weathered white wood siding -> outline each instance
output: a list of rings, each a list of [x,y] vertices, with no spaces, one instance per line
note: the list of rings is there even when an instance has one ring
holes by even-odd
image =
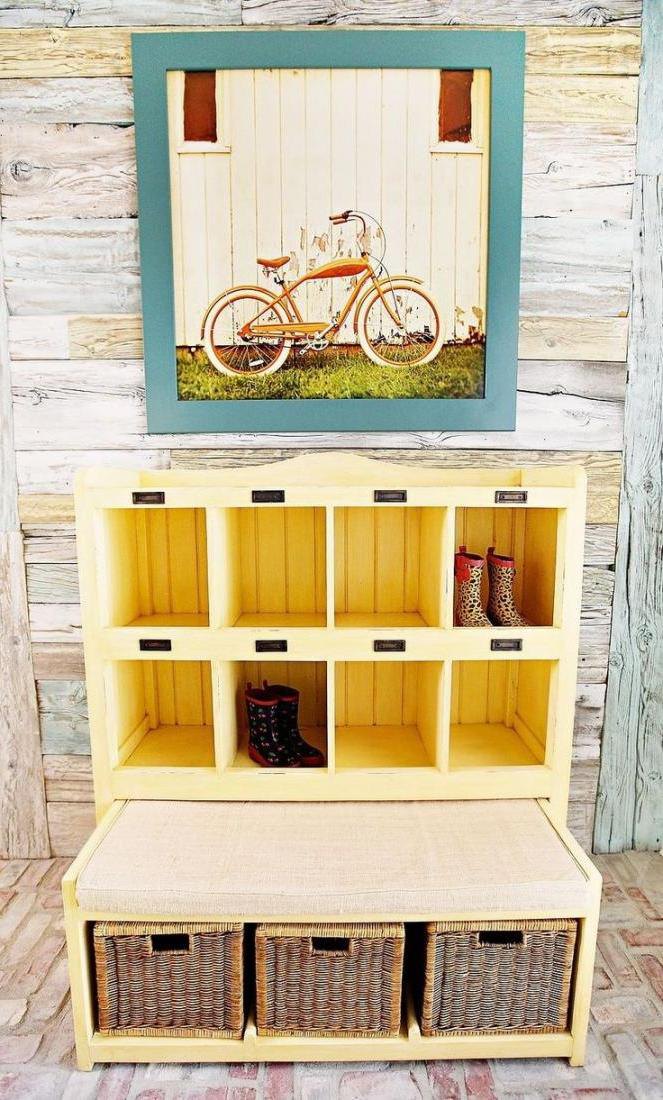
[[[442,466],[581,463],[589,475],[589,499],[577,706],[569,824],[586,846],[590,845],[608,658],[615,540],[621,467],[622,427],[632,248],[631,232],[641,0],[604,0],[598,5],[569,0],[470,0],[461,5],[408,0],[243,0],[243,22],[424,23],[464,19],[468,24],[521,26],[527,33],[524,205],[517,427],[515,433],[412,433],[148,436],[145,418],[131,93],[130,24],[149,28],[239,21],[239,0],[176,3],[172,0],[94,0],[6,4],[0,15],[0,192],[2,206],[19,518],[24,538],[32,651],[41,721],[43,775],[30,755],[24,755],[20,790],[4,775],[9,798],[6,835],[20,835],[28,809],[38,826],[45,778],[50,844],[56,854],[74,854],[93,825],[71,491],[74,472],[79,466],[194,467],[259,462],[314,447],[379,448],[380,457]],[[294,80],[281,83],[291,132],[305,129],[305,114]],[[282,187],[304,194],[301,148],[282,165]],[[357,154],[366,174],[375,160],[379,135],[373,128]],[[319,204],[325,219],[342,180],[337,174]],[[23,649],[15,682],[30,683],[33,672]],[[408,220],[420,212],[413,181],[408,178]],[[371,102],[367,92],[354,127],[362,129]],[[44,828],[38,827],[34,849],[48,855]],[[298,241],[295,218],[282,229],[288,240]],[[30,726],[17,717],[14,728],[24,741]],[[336,110],[328,126],[338,132],[343,120]],[[410,233],[421,242],[419,221]]]
[[[435,70],[364,70],[233,71],[217,73],[217,144],[187,143],[182,138],[183,73],[169,73],[169,101],[176,328],[177,346],[200,344],[202,319],[211,299],[232,284],[273,284],[256,262],[257,256],[290,255],[285,275],[289,282],[333,258],[358,254],[356,223],[331,227],[329,214],[351,208],[368,212],[382,224],[385,238],[369,221],[366,248],[379,259],[387,242],[384,263],[389,274],[409,273],[423,279],[439,305],[446,339],[465,339],[471,328],[484,332],[489,138],[489,73],[477,70],[472,86],[472,143],[438,143],[437,126],[440,74]],[[352,286],[350,279],[311,281],[297,293],[309,319],[327,319],[341,308]],[[350,343],[354,338],[351,324],[346,322],[339,340]]]

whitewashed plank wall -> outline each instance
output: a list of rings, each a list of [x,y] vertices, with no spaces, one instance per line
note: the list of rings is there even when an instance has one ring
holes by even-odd
[[[50,842],[56,853],[74,852],[93,823],[71,493],[73,472],[79,465],[210,466],[277,458],[304,447],[372,448],[386,458],[443,465],[579,462],[588,470],[590,487],[570,823],[586,846],[590,843],[606,674],[619,483],[632,240],[631,218],[641,3],[637,0],[608,0],[587,7],[570,0],[468,0],[461,5],[420,0],[255,0],[215,2],[81,0],[76,3],[7,3],[0,13],[0,178],[12,373],[16,476],[12,475],[25,547],[33,660],[41,719],[43,774],[30,774],[38,827],[34,833],[46,855],[44,832],[39,825],[39,785],[45,782]],[[519,25],[527,30],[527,64],[522,295],[517,432],[513,433],[410,433],[403,435],[147,436],[144,404],[129,43],[129,27],[235,23],[275,22],[386,23],[462,20],[480,25]],[[305,166],[318,141],[321,157],[333,136],[348,142],[361,130],[375,86],[357,106],[356,126],[342,132],[338,113],[329,117],[330,134],[312,135],[307,154],[282,160],[282,184],[302,201],[310,187]],[[358,206],[370,198],[378,135],[374,129],[359,149]],[[282,81],[281,92],[293,130],[307,123],[295,82]],[[323,227],[342,182],[332,173],[318,203]],[[296,245],[299,222],[294,217],[277,230]],[[255,226],[245,228],[256,256]],[[212,277],[221,282],[231,274],[219,267]]]

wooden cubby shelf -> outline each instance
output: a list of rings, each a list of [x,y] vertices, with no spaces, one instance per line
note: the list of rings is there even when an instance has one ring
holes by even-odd
[[[375,507],[339,507],[334,510],[335,567],[334,571],[335,623],[338,627],[379,628],[441,626],[441,595],[443,587],[442,534],[445,511],[440,508],[379,505]]]
[[[466,545],[468,552],[485,555],[488,548],[493,546],[497,554],[514,557],[516,568],[514,591],[516,606],[532,626],[556,626],[555,597],[561,583],[556,574],[558,541],[564,534],[557,508],[518,508],[501,505],[489,508],[461,507],[456,508],[455,546]],[[482,599],[485,607],[488,595],[488,575],[484,568]]]
[[[162,627],[208,627],[209,621],[207,562],[206,513],[201,507],[153,508],[136,507],[130,508],[100,509],[97,514],[99,554],[98,596],[101,620],[105,626]]]
[[[566,764],[573,718],[573,651],[580,586],[582,476],[575,468],[468,470],[413,468],[343,457],[343,475],[336,480],[339,456],[323,455],[265,467],[210,472],[177,471],[85,473],[77,492],[91,722],[99,809],[122,797],[362,799],[471,797],[550,797]],[[299,688],[301,733],[324,753],[326,766],[316,769],[262,769],[249,758],[244,687],[267,679]],[[515,602],[532,625],[518,628],[462,628],[454,625],[454,553],[462,543],[482,555],[490,545],[516,560]]]
[[[137,661],[114,662],[107,668],[106,685],[110,732],[114,734],[112,752],[119,768],[161,769],[165,768],[198,768],[213,769],[215,765],[214,732],[211,667],[208,661]]]
[[[218,510],[213,515],[216,538],[215,568],[218,573],[219,606],[218,611],[219,626],[256,627],[324,627],[326,623],[326,515],[323,507],[297,507],[256,506]]]
[[[251,760],[248,753],[248,733],[244,690],[248,682],[260,687],[266,679],[270,684],[286,684],[300,692],[299,716],[301,735],[321,751],[328,760],[327,733],[327,668],[324,662],[247,661],[226,663],[220,666],[220,686],[219,709],[224,758],[229,769],[234,771],[267,772]]]
[[[452,669],[451,718],[450,724],[449,767],[451,771],[462,769],[535,766],[545,763],[547,733],[554,723],[554,714],[550,714],[551,681],[555,674],[554,662],[506,660],[453,662]]]
[[[374,661],[370,662],[343,662],[336,665],[335,702],[335,758],[337,771],[373,769],[435,768],[439,755],[440,729],[440,703],[442,691],[443,667],[441,662]]]
[[[77,533],[97,829],[64,881],[65,908],[79,1064],[88,1068],[95,1061],[292,1061],[563,1055],[583,1061],[600,888],[599,876],[565,829],[574,714],[582,566],[585,478],[577,467],[466,469],[380,462],[336,453],[312,455],[264,466],[200,471],[81,470],[76,487]],[[249,1005],[242,1039],[100,1034],[90,929],[95,921],[134,921],[148,914],[180,928],[201,915],[213,923],[220,913],[250,928],[262,922],[356,919],[360,922],[519,921],[562,917],[579,921],[568,1028],[555,1034],[482,1033],[422,1036],[411,992],[404,1004],[401,1031],[391,1038],[260,1037]],[[249,756],[245,688],[266,681],[298,690],[301,735],[323,752],[324,765],[316,768],[260,767]],[[515,602],[529,626],[465,628],[455,625],[454,555],[461,544],[483,556],[490,545],[516,561]],[[126,805],[155,821],[153,843],[138,835],[120,882],[101,881],[103,904],[78,891],[89,860],[110,841]],[[293,866],[292,879],[263,910],[255,884],[241,890],[256,857],[236,856],[241,816],[247,809],[270,822],[275,847],[257,877],[268,886],[275,868]],[[525,874],[514,858],[541,825],[560,841],[583,890],[559,901],[557,868],[543,908],[537,852]],[[180,815],[166,842],[185,867],[175,902],[159,900],[154,857],[168,812]],[[361,803],[418,803],[400,833],[408,844],[389,840],[397,808]],[[213,859],[201,875],[202,901],[189,874],[208,847]],[[303,866],[305,904],[291,911],[289,892]],[[420,851],[425,885],[402,906],[406,882],[418,881]],[[226,802],[225,820],[209,826],[209,804]],[[450,866],[429,873],[431,856],[448,851]],[[328,814],[322,844],[308,815]],[[299,824],[281,834],[275,824],[284,810]],[[468,895],[475,846],[484,860]],[[312,892],[309,877],[319,864],[327,879]],[[513,863],[514,893],[499,892]],[[536,824],[519,816],[536,799]],[[444,803],[445,823],[423,827],[439,810]],[[357,802],[344,813],[318,803]],[[385,908],[379,911],[375,893],[387,883]],[[348,887],[348,868],[357,870],[363,881]],[[475,842],[479,820],[484,820],[483,842]],[[126,893],[124,879],[134,872],[137,880]],[[491,841],[498,816],[504,833]],[[223,875],[207,897],[219,866]],[[333,847],[348,826],[353,833]],[[113,841],[124,854],[126,838]]]

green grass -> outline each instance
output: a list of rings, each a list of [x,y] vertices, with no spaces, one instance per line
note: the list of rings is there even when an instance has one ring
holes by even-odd
[[[353,346],[330,347],[324,351],[291,354],[283,367],[273,375],[251,379],[231,378],[221,374],[212,367],[204,351],[179,348],[177,354],[178,396],[183,400],[358,398],[472,398],[483,396],[485,348],[475,345],[445,345],[432,363],[411,369],[376,365],[367,359],[361,351]]]

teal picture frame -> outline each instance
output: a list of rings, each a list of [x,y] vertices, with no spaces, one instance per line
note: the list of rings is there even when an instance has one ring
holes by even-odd
[[[260,31],[233,29],[212,32],[134,33],[132,39],[147,423],[149,433],[198,432],[287,432],[462,431],[511,430],[515,428],[521,233],[525,36],[522,32],[440,29]],[[169,70],[238,69],[313,68],[384,68],[489,69],[491,73],[489,193],[485,373],[483,398],[179,400],[177,391],[166,74]]]

